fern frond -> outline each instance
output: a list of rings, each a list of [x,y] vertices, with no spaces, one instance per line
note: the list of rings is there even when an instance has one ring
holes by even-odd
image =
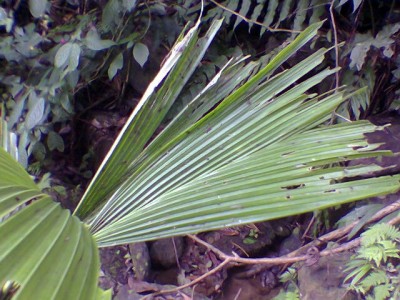
[[[243,1],[240,9],[238,13],[240,16],[244,16],[244,17],[249,13],[251,4],[251,1]],[[243,20],[242,18],[238,17],[237,17],[235,21],[233,29],[235,29]],[[249,23],[249,32],[253,24],[251,23]]]
[[[369,273],[369,275],[363,280],[362,280],[361,284],[366,291],[368,291],[372,288],[376,287],[382,284],[388,284],[389,281],[387,275],[385,274],[387,273],[382,270],[376,270],[374,271]]]
[[[298,290],[294,290],[296,291],[287,292],[285,296],[285,300],[300,300],[300,295]]]
[[[368,261],[374,261],[375,265],[379,267],[382,261],[386,261],[387,257],[385,253],[385,248],[380,243],[378,244],[374,244],[369,246],[365,248],[361,248],[359,253],[356,258],[364,259]]]
[[[279,18],[278,24],[290,16],[289,15],[291,9],[292,3],[294,1],[290,0],[284,0],[286,1],[282,1],[282,5],[281,6]]]
[[[361,235],[362,239],[361,243],[363,247],[367,247],[377,242],[379,242],[383,240],[400,240],[400,231],[394,226],[384,223],[380,223],[382,224],[377,224],[371,227]]]
[[[302,30],[303,26],[303,24],[305,21],[307,16],[307,12],[311,6],[310,0],[303,0],[298,2],[296,10],[295,18],[293,22],[293,30],[299,31]]]
[[[398,267],[394,268],[390,262],[386,264],[387,258],[399,258],[400,251],[399,246],[399,238],[400,232],[396,227],[384,223],[374,225],[362,234],[361,246],[358,250],[356,255],[352,257],[351,261],[347,263],[347,267],[344,272],[350,272],[345,279],[344,282],[351,280],[349,288],[359,294],[363,295],[365,299],[383,300],[388,299],[398,299],[398,295],[399,271]]]
[[[261,30],[260,35],[261,35],[266,31],[267,27],[269,27],[272,25],[275,15],[276,10],[277,12],[277,6],[278,8],[279,1],[269,1],[268,4],[267,12],[262,22],[266,27],[263,27]]]
[[[353,269],[361,267],[365,265],[365,261],[360,259],[354,259],[357,258],[353,255],[351,260],[347,263],[347,268],[346,266],[345,272],[348,272],[352,270]]]
[[[320,21],[322,16],[323,16],[326,11],[325,10],[326,1],[324,0],[312,0],[310,6],[312,9],[312,13],[310,18],[309,21],[310,24]]]
[[[399,254],[400,252],[400,248],[398,247],[398,243],[397,243],[392,240],[385,240],[378,243],[381,244],[384,248],[386,257],[399,258],[400,258]]]
[[[372,269],[372,266],[369,264],[365,264],[365,260],[364,262],[364,265],[360,266],[361,267],[356,268],[350,273],[346,277],[344,281],[346,282],[347,281],[351,278],[353,278],[350,283],[350,288],[355,290],[357,285],[363,277]]]
[[[390,292],[392,288],[393,287],[389,284],[387,283],[383,285],[379,285],[374,288],[374,298],[372,299],[379,300],[383,300],[388,299],[389,296],[390,298]],[[391,298],[394,299],[396,298]]]
[[[284,273],[280,275],[280,282],[284,283],[286,282],[293,281],[297,279],[297,272],[295,268],[289,267]]]
[[[212,0],[210,1],[217,6],[209,9],[203,20],[208,20],[212,18],[219,18],[224,17],[226,22],[233,22],[233,30],[243,21],[247,21],[249,28],[249,32],[253,28],[255,24],[262,25],[260,32],[260,37],[269,28],[277,28],[281,26],[282,22],[289,20],[290,30],[297,31],[302,30],[308,24],[312,24],[311,19],[306,18],[310,10],[313,22],[317,22],[325,10],[324,5],[327,4],[320,0],[301,0],[297,1],[291,0],[252,0],[246,0],[242,1],[234,0],[228,0],[222,1]]]

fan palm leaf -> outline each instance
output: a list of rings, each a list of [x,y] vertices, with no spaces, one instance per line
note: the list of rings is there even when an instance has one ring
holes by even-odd
[[[68,210],[63,209],[48,196],[42,192],[26,172],[4,149],[0,147],[0,216],[7,219],[0,223],[0,286],[11,284],[18,288],[14,299],[104,299],[109,298],[110,292],[105,293],[97,287],[97,281],[99,266],[99,260],[97,246],[87,227],[79,219],[71,216]],[[15,209],[29,202],[31,203],[16,213]]]
[[[342,92],[333,92],[320,96],[307,92],[338,70],[324,69],[312,76],[307,75],[323,62],[325,53],[330,49],[320,49],[290,69],[275,73],[278,68],[303,45],[314,37],[321,23],[311,26],[256,74],[251,76],[257,63],[244,64],[242,60],[231,61],[211,83],[137,156],[127,160],[123,155],[117,160],[112,159],[129,150],[124,141],[134,140],[136,124],[146,122],[140,115],[136,115],[122,132],[105,162],[109,169],[100,170],[76,212],[78,216],[85,217],[100,246],[106,246],[154,239],[283,217],[395,191],[399,188],[398,177],[348,181],[353,177],[376,170],[377,166],[345,168],[341,163],[356,158],[389,154],[375,149],[378,145],[368,145],[363,134],[381,129],[366,122],[357,122],[340,125],[318,127],[330,119],[332,111],[346,99]],[[96,212],[86,204],[106,193],[102,190],[93,189],[96,185],[106,188],[108,196],[100,211]],[[107,179],[113,176],[113,168],[121,169],[124,164],[125,170],[120,174],[118,186],[107,186]],[[174,69],[169,76],[173,78],[183,78],[180,70]],[[152,108],[143,104],[144,115],[149,123],[153,122],[146,110]],[[153,94],[149,101],[158,102],[157,98],[165,96]]]

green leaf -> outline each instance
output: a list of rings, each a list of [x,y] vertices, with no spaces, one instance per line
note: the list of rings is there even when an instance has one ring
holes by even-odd
[[[4,24],[3,23],[7,18],[7,13],[5,9],[1,7],[0,8],[0,24]]]
[[[291,9],[292,3],[294,1],[290,0],[284,0],[282,6],[280,9],[279,22],[283,21],[284,20],[289,17],[290,7]]]
[[[355,65],[358,71],[361,70],[368,52],[372,44],[373,43],[363,42],[365,43],[360,43],[356,45],[355,46],[352,50],[350,55],[350,59],[351,61],[349,66],[353,69]]]
[[[0,218],[6,215],[22,204],[36,197],[39,192],[29,175],[27,174],[22,166],[14,161],[8,153],[7,154],[3,148],[0,148],[0,165],[2,172],[0,172],[0,193],[1,197],[0,206]]]
[[[54,63],[55,67],[60,68],[64,66],[69,58],[72,48],[73,43],[68,42],[60,47],[56,53]]]
[[[389,296],[390,298],[390,292],[393,287],[393,285],[391,284],[383,284],[385,285],[381,285],[375,286],[374,291],[374,300],[383,300],[388,299]],[[394,299],[396,298],[392,298],[390,299]]]
[[[364,0],[352,0],[353,4],[353,13],[357,10],[363,1]]]
[[[71,71],[73,71],[77,68],[79,64],[79,60],[81,51],[81,47],[77,44],[75,43],[69,42],[60,47],[56,53],[54,63],[57,68],[61,68],[62,69],[66,68],[65,71],[67,73]]]
[[[148,50],[147,46],[142,43],[136,43],[134,47],[133,48],[133,56],[134,58],[143,69],[144,64],[147,62],[149,54],[149,50]]]
[[[346,202],[358,200],[371,194],[377,194],[398,189],[398,178],[380,178],[341,183],[335,182],[345,177],[350,177],[367,172],[367,168],[344,169],[339,167],[328,169],[322,168],[327,162],[340,162],[339,157],[356,157],[361,154],[343,145],[362,145],[362,137],[358,133],[362,127],[355,126],[346,130],[348,135],[343,139],[336,139],[337,132],[344,131],[344,127],[332,127],[314,130],[272,145],[217,169],[211,167],[208,171],[194,172],[195,166],[189,162],[198,160],[215,164],[222,153],[215,151],[211,145],[202,140],[205,146],[183,160],[183,164],[169,166],[170,174],[160,170],[180,156],[171,149],[168,155],[169,162],[162,160],[147,172],[157,177],[150,182],[142,181],[134,186],[124,186],[112,197],[114,201],[109,204],[92,225],[96,238],[101,245],[109,245],[113,243],[123,243],[128,240],[144,240],[191,232],[196,232],[224,227],[273,219],[320,209]],[[181,144],[183,148],[193,151],[193,147]],[[121,202],[116,202],[122,195]],[[202,155],[200,151],[209,152]],[[143,181],[147,177],[140,176]]]
[[[32,149],[32,153],[37,160],[39,161],[43,161],[45,159],[46,155],[46,149],[42,142],[38,142],[36,143],[35,143]]]
[[[17,98],[12,108],[11,114],[10,115],[8,121],[9,128],[12,128],[19,120],[22,114],[25,107],[26,99],[28,97],[28,93],[24,93],[19,97]],[[22,88],[21,91],[22,93]]]
[[[2,237],[0,261],[0,282],[7,280],[15,281],[21,285],[15,299],[79,299],[83,294],[87,295],[84,299],[94,299],[97,292],[97,276],[99,268],[99,261],[96,246],[88,231],[79,220],[69,215],[68,211],[61,209],[59,205],[46,198],[33,203],[0,225],[0,233]]]
[[[359,261],[361,265],[357,268],[355,268],[352,272],[348,274],[344,280],[345,281],[347,281],[351,279],[352,278],[351,283],[350,281],[351,288],[355,287],[360,281],[361,279],[369,273],[372,268],[372,266],[365,261],[363,260],[357,260]]]
[[[87,35],[83,41],[88,48],[92,50],[99,51],[105,49],[107,49],[115,45],[115,42],[111,40],[102,40],[99,35],[96,29],[92,27],[87,34]]]
[[[85,225],[80,222],[76,217],[71,217],[69,211],[61,208],[59,204],[53,202],[48,195],[42,193],[24,169],[7,154],[4,150],[0,147],[0,210],[0,216],[4,216],[13,211],[13,215],[0,223],[0,284],[9,281],[14,282],[20,286],[13,299],[94,299],[99,295],[105,294],[97,288],[97,278],[99,270],[99,258],[96,244]],[[14,211],[16,207],[20,207],[18,211]]]
[[[114,59],[111,63],[108,70],[108,76],[111,81],[119,70],[122,69],[123,65],[123,57],[122,53],[119,53]]]
[[[77,68],[79,64],[79,60],[81,51],[81,47],[78,44],[74,43],[73,43],[71,47],[71,50],[69,56],[68,66],[67,70],[69,71],[73,71]]]
[[[122,3],[123,7],[126,11],[130,11],[134,9],[135,8],[137,4],[137,0],[123,0]]]
[[[64,150],[64,142],[62,137],[57,133],[53,131],[50,131],[47,138],[47,144],[49,148],[50,151],[52,151],[56,149],[61,152],[65,151]]]
[[[220,26],[222,21],[216,21],[211,25],[209,30],[204,37],[198,40],[197,33],[199,22],[183,37],[175,44],[156,77],[149,85],[146,91],[117,138],[109,153],[96,173],[91,183],[91,187],[87,190],[75,213],[82,218],[86,217],[98,207],[99,203],[103,203],[107,200],[105,196],[115,189],[129,170],[128,167],[131,161],[138,157],[144,147],[148,142],[174,102],[200,61]],[[163,85],[160,84],[164,81]]]
[[[6,123],[5,116],[5,106],[4,101],[0,106],[0,147],[4,148],[15,160],[18,160],[18,150],[17,137],[15,133],[9,131],[7,121]]]
[[[278,9],[279,1],[269,1],[268,3],[268,7],[267,12],[263,20],[263,23],[266,27],[262,27],[261,29],[260,36],[267,30],[267,27],[270,27],[275,17],[275,13],[276,13],[280,10]]]
[[[69,97],[71,96],[66,92],[63,92],[60,96],[60,103],[63,109],[67,112],[71,114],[74,112],[74,108]],[[75,73],[76,72],[72,72],[68,74],[70,75]]]
[[[38,18],[42,17],[45,12],[48,5],[48,0],[29,0],[29,9],[31,13],[34,18]]]
[[[359,221],[358,222],[351,231],[348,235],[349,240],[357,234],[365,225],[372,216],[381,209],[382,209],[384,205],[382,204],[367,204],[360,207],[358,207],[353,210],[345,216],[339,220],[337,224],[343,223],[341,224],[343,225],[338,227],[341,227],[346,226],[351,223],[355,221]]]
[[[243,239],[243,243],[246,244],[250,245],[256,243],[257,241],[257,239],[251,237],[247,237]]]
[[[246,16],[248,13],[250,9],[251,3],[251,1],[243,1],[239,12],[239,15],[244,16]],[[243,18],[237,16],[234,24],[233,29],[235,29],[239,23],[243,21]],[[249,23],[249,29],[251,29],[251,23]],[[258,15],[257,17],[254,19],[257,19]]]
[[[72,72],[68,73],[65,79],[67,82],[68,86],[70,89],[74,89],[77,85],[79,80],[80,74],[79,70],[73,70]],[[62,104],[64,109],[68,112],[73,112],[73,109],[69,109],[67,108]],[[67,100],[69,96],[67,92],[63,92],[63,94],[65,94],[64,98],[67,98]]]
[[[29,130],[36,126],[41,120],[44,114],[45,105],[45,101],[43,97],[38,97],[35,92],[31,92],[29,98],[29,109],[25,119],[25,127],[28,131]]]
[[[295,18],[293,22],[293,30],[302,30],[304,21],[306,20],[308,12],[309,12],[309,8],[312,7],[310,1],[311,0],[303,0],[297,2],[297,6],[296,11]]]
[[[156,128],[179,93],[219,26],[212,27],[204,38],[196,41],[197,27],[176,45],[159,73],[149,87],[112,147],[95,176],[75,213],[90,220],[90,228],[100,246],[107,246],[154,239],[273,219],[303,213],[398,190],[400,176],[356,180],[357,176],[379,170],[379,165],[344,167],[343,161],[388,154],[389,152],[376,150],[379,145],[368,145],[365,134],[383,129],[366,122],[355,122],[323,127],[337,106],[346,100],[341,92],[319,95],[308,92],[338,70],[327,69],[308,75],[323,62],[326,49],[320,49],[293,67],[280,72],[275,72],[292,55],[315,36],[322,23],[311,25],[257,73],[247,78],[256,63],[230,65],[222,72],[146,147]],[[227,93],[217,90],[224,88],[227,83]]]
[[[122,4],[119,0],[108,0],[106,4],[104,8],[103,8],[101,20],[101,29],[106,32],[115,29],[116,25],[120,20],[120,14],[123,9]]]

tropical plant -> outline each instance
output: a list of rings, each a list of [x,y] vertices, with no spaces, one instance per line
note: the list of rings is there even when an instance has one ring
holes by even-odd
[[[389,154],[368,143],[363,134],[382,129],[365,122],[356,122],[324,127],[335,108],[346,99],[344,92],[339,90],[319,96],[307,91],[338,70],[325,69],[304,79],[307,74],[322,63],[327,49],[320,49],[290,69],[277,72],[283,63],[316,35],[321,23],[315,24],[306,29],[289,45],[259,71],[255,72],[258,62],[245,63],[243,58],[233,58],[217,75],[169,124],[155,139],[155,131],[181,92],[221,25],[221,21],[214,21],[203,38],[199,38],[199,22],[178,40],[117,138],[72,216],[42,192],[22,167],[17,164],[5,150],[0,149],[0,217],[11,214],[0,226],[0,283],[12,289],[16,299],[83,299],[106,298],[110,296],[96,287],[99,266],[97,248],[191,233],[288,216],[399,190],[399,176],[389,176],[366,179],[353,178],[362,174],[380,169],[379,165],[345,167],[342,162],[357,158]],[[16,213],[15,209],[24,204],[29,204]]]
[[[233,24],[233,31],[241,22],[246,22],[249,27],[249,32],[253,28],[258,28],[260,37],[266,32],[273,30],[281,26],[283,22],[289,23],[290,30],[295,31],[299,31],[309,24],[320,21],[320,17],[324,14],[326,1],[318,0],[303,0],[294,2],[290,0],[274,1],[267,0],[249,1],[238,1],[232,0],[216,1],[212,0],[208,2],[207,11],[203,19],[207,20],[217,18],[224,18],[226,22]],[[196,13],[199,11],[200,1],[194,0],[184,0],[177,3],[181,3],[182,11],[182,15],[186,17],[192,13]],[[256,24],[262,26],[253,26]]]
[[[364,34],[359,33],[355,35],[354,40],[348,43],[342,54],[342,60],[347,58],[350,62],[348,68],[344,73],[342,79],[342,83],[357,88],[366,87],[362,93],[355,94],[347,103],[344,103],[338,108],[337,113],[346,119],[358,120],[366,117],[368,111],[373,112],[377,112],[377,107],[370,107],[371,103],[374,98],[374,91],[377,80],[377,75],[376,66],[380,60],[384,60],[391,61],[397,68],[398,64],[395,60],[395,35],[400,29],[400,23],[396,23],[384,26],[375,36],[371,31]],[[368,53],[370,60],[374,62],[366,65],[365,60]],[[398,80],[395,72],[393,70],[393,80]],[[390,107],[391,101],[388,101],[387,108]]]
[[[281,290],[279,294],[272,299],[274,300],[296,300],[300,299],[300,292],[297,283],[297,270],[294,268],[290,267],[281,275],[280,276],[280,281],[286,285],[286,288]]]
[[[399,274],[400,270],[397,264],[390,260],[396,260],[400,259],[399,253],[400,231],[395,227],[389,224],[381,223],[371,227],[361,235],[361,245],[357,252],[348,263],[346,271],[348,274],[345,280],[349,282],[349,289],[355,291],[367,299],[377,299],[382,300],[389,299],[398,299],[400,295],[399,280]]]
[[[111,81],[124,64],[123,53],[130,51],[141,66],[148,59],[148,50],[144,44],[140,42],[140,33],[132,29],[132,18],[122,18],[123,15],[130,13],[135,14],[135,1],[110,1],[104,9],[104,16],[100,22],[96,22],[96,12],[91,12],[63,22],[62,26],[54,26],[48,11],[50,7],[48,0],[28,1],[29,12],[35,18],[27,23],[18,21],[17,15],[26,7],[19,2],[12,5],[3,1],[0,6],[0,60],[2,67],[0,71],[0,100],[5,103],[8,114],[7,122],[9,127],[18,138],[18,161],[27,168],[29,156],[34,156],[41,164],[53,149],[63,153],[65,147],[63,137],[59,134],[60,128],[65,128],[75,112],[73,97],[81,87],[99,79],[101,71],[106,71]]]

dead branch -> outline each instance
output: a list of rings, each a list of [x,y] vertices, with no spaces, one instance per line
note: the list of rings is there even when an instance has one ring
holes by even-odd
[[[350,250],[359,246],[362,238],[358,238],[331,249],[326,249],[320,252],[317,247],[330,241],[336,240],[341,238],[348,234],[360,221],[354,221],[354,222],[344,227],[340,228],[322,236],[316,240],[311,242],[304,246],[282,257],[268,258],[242,258],[233,253],[233,255],[229,255],[223,252],[214,246],[206,242],[194,235],[189,235],[187,236],[210,251],[214,252],[222,261],[218,266],[189,283],[173,289],[159,291],[148,296],[153,296],[170,293],[174,293],[197,284],[205,278],[217,272],[229,264],[242,265],[247,265],[252,264],[257,265],[262,264],[268,267],[275,265],[282,265],[291,264],[302,261],[307,262],[313,254],[311,252],[317,251],[319,256],[326,256]],[[400,210],[400,199],[382,209],[372,216],[366,225],[377,221],[395,211]],[[396,216],[387,223],[393,225],[400,223],[400,216]],[[307,254],[300,255],[300,253],[305,253]],[[257,272],[261,271],[259,268]],[[143,299],[148,299],[147,297]]]

